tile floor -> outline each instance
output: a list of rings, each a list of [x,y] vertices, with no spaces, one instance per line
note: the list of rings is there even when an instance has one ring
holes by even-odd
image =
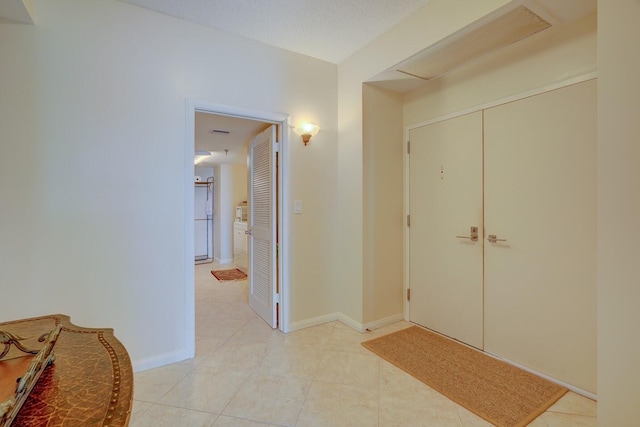
[[[445,426],[470,427],[491,425],[473,414],[362,347],[359,342],[411,325],[405,321],[362,335],[338,321],[286,334],[272,330],[248,307],[248,282],[218,282],[209,272],[221,266],[214,264],[196,265],[196,355],[194,359],[135,374],[135,392],[131,426],[136,427],[164,427],[191,426],[195,427],[322,426],[381,426]],[[529,426],[535,427],[596,426],[596,403],[570,392]]]

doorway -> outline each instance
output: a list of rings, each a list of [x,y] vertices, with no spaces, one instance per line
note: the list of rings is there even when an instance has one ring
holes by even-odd
[[[470,113],[414,127],[410,130],[409,189],[410,226],[408,230],[409,249],[410,320],[448,336],[586,392],[596,393],[596,297],[595,293],[596,225],[596,81],[590,80],[502,103]]]
[[[210,260],[229,267],[233,265],[246,273],[248,268],[246,246],[242,247],[241,243],[246,240],[248,201],[249,146],[254,137],[272,125],[263,121],[197,111],[195,115],[195,155],[194,162],[196,174],[195,179],[200,179],[211,195],[206,211],[198,197],[203,200],[204,188],[196,183],[196,220],[206,213],[214,231],[210,236],[214,250]],[[198,249],[202,251],[207,247],[200,241],[202,237],[196,229],[195,245],[197,257]]]
[[[193,261],[194,257],[193,211],[194,199],[193,187],[195,146],[195,119],[196,113],[205,113],[238,118],[276,125],[278,142],[279,159],[277,172],[273,178],[276,182],[279,196],[275,208],[275,214],[277,221],[278,256],[275,262],[278,273],[278,290],[276,311],[278,328],[286,333],[289,328],[289,268],[288,264],[289,256],[289,223],[287,215],[287,210],[283,208],[289,202],[288,181],[288,155],[287,151],[289,136],[289,116],[284,114],[229,106],[188,99],[186,103],[185,163],[185,223],[184,227],[185,233],[185,291],[186,317],[185,322],[187,341],[187,350],[189,354],[195,355],[195,270]]]

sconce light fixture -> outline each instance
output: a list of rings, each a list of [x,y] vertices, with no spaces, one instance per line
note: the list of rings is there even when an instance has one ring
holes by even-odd
[[[309,143],[311,137],[317,134],[319,130],[319,126],[311,123],[303,123],[294,128],[296,133],[302,137],[302,140],[305,146]]]

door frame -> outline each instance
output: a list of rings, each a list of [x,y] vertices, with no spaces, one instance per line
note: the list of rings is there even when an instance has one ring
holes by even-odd
[[[195,291],[194,234],[192,230],[194,211],[194,203],[193,180],[195,169],[193,161],[195,153],[195,113],[200,112],[249,119],[278,125],[279,160],[278,177],[278,189],[279,193],[278,210],[278,230],[279,252],[278,260],[280,301],[278,317],[279,329],[284,332],[289,332],[290,328],[289,320],[290,304],[289,296],[290,276],[290,246],[289,242],[290,230],[289,214],[287,208],[290,199],[289,188],[289,160],[288,145],[291,129],[289,115],[280,113],[252,109],[208,102],[187,97],[185,108],[184,179],[184,259],[185,319],[186,353],[191,357],[195,357]]]

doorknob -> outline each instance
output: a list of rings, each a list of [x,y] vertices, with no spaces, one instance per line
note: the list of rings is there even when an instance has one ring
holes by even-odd
[[[253,234],[252,233],[252,230],[245,230],[244,234],[249,235]]]
[[[507,241],[507,239],[501,239],[497,238],[497,235],[491,234],[489,235],[488,235],[487,239],[490,243],[503,242]]]
[[[468,239],[472,241],[478,241],[478,227],[472,226],[470,228],[470,236],[456,236],[456,238],[459,238]]]

